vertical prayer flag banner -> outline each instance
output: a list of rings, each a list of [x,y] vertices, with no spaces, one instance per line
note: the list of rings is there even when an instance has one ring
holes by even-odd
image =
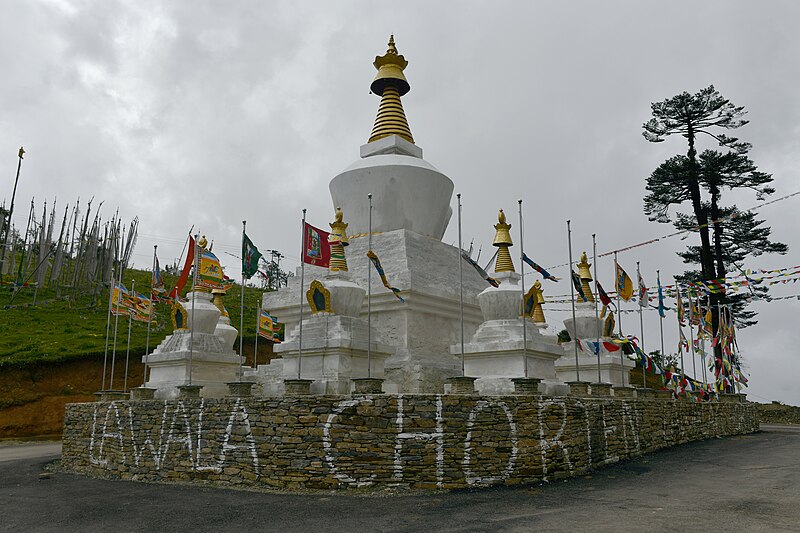
[[[303,255],[302,259],[304,263],[327,268],[330,263],[330,250],[329,233],[315,227],[305,222],[303,237]]]
[[[189,243],[187,256],[180,276],[174,288],[170,291],[169,296],[170,299],[176,299],[183,289],[188,279],[193,263],[194,263],[195,249],[196,244],[194,239],[190,234],[189,239]]]
[[[665,318],[665,314],[664,297],[663,290],[662,286],[660,282],[660,276],[661,275],[657,276],[658,296],[658,311],[661,318]]]
[[[135,307],[132,316],[133,320],[141,322],[149,322],[151,315],[151,311],[152,301],[143,294],[136,292],[133,296],[133,300]]]
[[[633,288],[633,284],[631,279],[618,263],[615,262],[616,276],[616,290],[620,297],[627,302],[632,298],[634,289]]]
[[[260,310],[259,318],[258,331],[258,335],[268,340],[273,340],[274,330],[274,321],[272,316],[266,311]]]
[[[467,252],[462,249],[461,252],[462,258],[467,262],[478,272],[481,277],[494,287],[499,287],[500,284],[499,281],[492,277],[476,262],[471,258]]]
[[[405,301],[400,294],[400,290],[390,285],[388,281],[379,259],[377,255],[371,250],[367,251],[367,255],[371,261],[375,268],[382,282],[385,287],[393,292],[394,296],[398,298],[401,302]]]
[[[612,301],[598,281],[595,280],[596,290],[597,288],[599,298],[603,306],[606,307],[612,304]]]
[[[523,253],[522,260],[538,272],[546,279],[556,282],[560,279],[554,276],[553,276],[542,267],[530,259],[527,255]]]
[[[676,284],[676,301],[677,315],[679,326],[685,325],[684,309],[682,301],[681,296],[680,286]]]
[[[151,291],[156,294],[162,294],[166,292],[165,284],[161,276],[160,265],[157,257],[155,257],[155,262],[154,269],[152,274],[151,283]]]
[[[278,343],[282,343],[285,339],[285,323],[279,323],[275,317],[273,317],[273,342]]]
[[[573,284],[578,295],[583,302],[587,302],[588,299],[583,290],[581,280],[577,273],[571,270],[571,275]]]
[[[647,307],[649,299],[648,289],[640,273],[637,272],[638,284],[638,305],[641,307]]]
[[[242,252],[242,274],[247,279],[251,278],[258,270],[258,265],[259,261],[262,256],[260,252],[245,233],[243,233]]]

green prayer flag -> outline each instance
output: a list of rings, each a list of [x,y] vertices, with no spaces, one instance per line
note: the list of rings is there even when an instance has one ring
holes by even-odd
[[[245,233],[243,233],[242,254],[242,272],[244,277],[248,279],[252,277],[258,270],[258,263],[262,255]]]

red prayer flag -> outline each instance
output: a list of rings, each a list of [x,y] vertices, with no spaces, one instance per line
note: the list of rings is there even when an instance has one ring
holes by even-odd
[[[303,257],[302,259],[305,263],[327,268],[330,262],[330,244],[328,238],[330,234],[307,223],[305,224],[303,235]]]
[[[175,287],[170,291],[169,296],[170,299],[175,299],[183,289],[188,279],[194,259],[195,251],[195,243],[194,239],[190,234],[189,239],[189,245],[186,260],[183,269]]]

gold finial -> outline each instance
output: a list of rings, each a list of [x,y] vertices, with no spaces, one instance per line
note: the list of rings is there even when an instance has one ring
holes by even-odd
[[[349,243],[346,234],[346,229],[348,224],[343,222],[343,213],[340,207],[336,207],[335,221],[328,224],[331,228],[331,232],[328,237],[331,250],[331,257],[329,267],[329,271],[348,271],[344,249]]]
[[[197,243],[198,246],[203,250],[205,250],[208,244],[208,242],[205,235],[203,235]]]
[[[386,55],[376,57],[373,64],[378,71],[370,87],[372,92],[382,97],[373,129],[368,143],[392,135],[397,135],[413,144],[414,142],[402,105],[400,98],[411,89],[405,77],[403,71],[408,63],[402,55],[398,54],[395,44],[393,35],[391,34]]]
[[[590,269],[591,264],[589,264],[586,252],[584,251],[581,256],[580,261],[577,265],[579,277],[581,281],[581,286],[587,302],[594,302],[594,296],[589,282],[593,280]]]
[[[228,293],[223,289],[217,288],[210,291],[213,296],[213,303],[219,310],[222,316],[228,317],[229,315],[222,301],[222,297]]]
[[[23,147],[22,146],[19,148],[18,155],[19,159],[23,159],[23,155],[25,154],[25,151]]]
[[[512,226],[506,223],[506,216],[501,208],[498,214],[498,223],[494,226],[496,234],[492,245],[499,248],[495,266],[495,272],[515,272],[508,248],[514,244],[509,231]]]
[[[543,309],[543,305],[545,302],[541,281],[537,280],[529,290],[525,296],[525,314],[532,319],[535,324],[545,324],[545,319]]]

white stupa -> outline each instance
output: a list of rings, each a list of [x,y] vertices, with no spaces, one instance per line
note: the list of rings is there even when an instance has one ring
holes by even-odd
[[[391,37],[386,54],[374,60],[378,73],[370,88],[381,99],[374,127],[367,143],[361,147],[359,159],[331,180],[330,189],[334,207],[340,206],[349,219],[348,261],[353,281],[366,288],[368,268],[372,268],[367,257],[369,216],[368,193],[373,195],[372,250],[379,256],[390,284],[400,289],[404,302],[398,300],[373,271],[371,279],[372,325],[382,342],[392,346],[394,354],[386,360],[384,391],[389,392],[442,392],[446,378],[462,375],[460,359],[450,353],[450,345],[460,342],[459,309],[459,267],[461,260],[458,248],[440,242],[452,213],[450,204],[454,187],[450,179],[422,158],[422,149],[415,144],[400,99],[410,88],[403,72],[408,63],[397,50]],[[299,320],[300,276],[294,276],[286,288],[264,295],[263,306],[285,323],[287,332],[294,329]],[[464,305],[465,337],[469,339],[483,319],[475,297],[488,285],[474,270],[464,265]],[[312,280],[326,275],[323,269],[306,266],[304,294]],[[364,301],[359,316],[366,317],[367,305]],[[307,303],[303,303],[305,317],[311,314]],[[311,215],[312,220],[328,214]]]

